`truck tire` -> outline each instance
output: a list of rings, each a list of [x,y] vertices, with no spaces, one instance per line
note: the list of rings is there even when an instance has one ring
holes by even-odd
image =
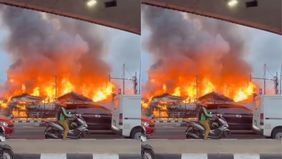
[[[143,135],[142,130],[141,128],[134,128],[131,133],[130,137],[133,139],[140,140],[140,137]]]
[[[277,139],[282,140],[282,127],[277,127],[279,128],[275,128],[273,131],[272,136],[273,139]]]

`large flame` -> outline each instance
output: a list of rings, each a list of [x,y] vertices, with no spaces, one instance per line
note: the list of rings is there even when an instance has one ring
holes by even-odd
[[[238,86],[235,84],[230,83],[229,85],[225,84],[226,85],[217,85],[207,78],[204,78],[202,81],[197,84],[195,83],[197,82],[189,81],[183,83],[178,86],[174,87],[176,88],[166,89],[169,87],[165,84],[162,84],[162,87],[151,94],[145,94],[145,97],[150,98],[154,96],[166,93],[176,96],[186,97],[188,101],[194,102],[198,97],[205,95],[212,92],[216,92],[230,98],[234,100],[234,102],[239,102],[251,98],[255,92],[256,87],[254,83],[247,81],[242,84]]]
[[[94,102],[98,102],[109,98],[112,94],[114,90],[115,86],[115,85],[109,82],[105,82],[102,86],[97,88],[91,87],[87,87],[83,86],[80,90],[80,86],[76,86],[69,81],[68,79],[64,78],[61,81],[61,87],[58,88],[56,84],[51,82],[50,83],[50,84],[39,86],[37,86],[30,91],[30,92],[26,90],[26,86],[23,84],[21,90],[22,88],[22,93],[26,93],[30,94],[34,96],[39,96],[44,97],[50,101],[54,101],[56,97],[75,91],[85,96],[91,98]],[[19,94],[16,94],[20,91],[15,91],[15,93],[11,96]],[[81,92],[78,91],[81,90]]]

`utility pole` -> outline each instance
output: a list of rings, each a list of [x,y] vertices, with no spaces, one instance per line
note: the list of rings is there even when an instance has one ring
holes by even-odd
[[[123,91],[122,89],[123,94],[122,92],[123,96],[125,93],[125,64],[123,64],[123,75],[122,80],[123,84],[122,82]]]
[[[196,75],[196,99],[198,99],[199,92],[198,91],[198,75]]]
[[[252,77],[254,76],[250,75],[251,80],[254,79],[259,80],[263,80],[264,85],[263,88],[264,86],[263,93],[265,96],[266,92],[266,81],[273,81],[274,83],[274,88],[275,94],[278,94],[279,90],[278,92],[278,84],[279,86],[278,81],[278,73],[275,74],[277,75],[273,77],[273,79],[266,78],[266,70],[267,68],[265,63],[264,66],[264,76],[263,78],[259,77]]]
[[[134,90],[134,94],[137,94],[138,92],[137,85],[138,87],[137,76],[137,72],[135,72],[135,76],[132,77],[133,84]]]
[[[54,75],[54,83],[55,95],[54,93],[55,97],[53,98],[57,98],[58,96],[58,84],[57,75]]]
[[[274,80],[272,81],[274,81],[275,93],[276,95],[279,94],[279,89],[278,88],[279,84],[278,77],[278,72],[276,72],[276,76],[274,76]]]
[[[124,96],[125,92],[125,82],[126,80],[131,81],[133,82],[134,90],[134,94],[137,94],[137,84],[138,86],[137,78],[137,74],[135,71],[135,75],[131,78],[125,78],[125,64],[123,64],[123,74],[121,78],[119,77],[112,77],[109,73],[109,81],[111,81],[113,79],[118,80],[122,80],[122,89],[123,87],[122,93]]]
[[[265,96],[266,92],[266,64],[264,64],[264,80],[263,78],[264,86],[264,93],[263,93]]]
[[[282,61],[281,59],[281,63],[280,74],[280,93],[282,96]]]

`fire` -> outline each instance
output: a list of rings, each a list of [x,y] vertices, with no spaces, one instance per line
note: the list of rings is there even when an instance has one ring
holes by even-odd
[[[249,98],[249,96],[253,94],[255,87],[256,86],[252,83],[249,83],[248,86],[239,88],[233,99],[234,99],[235,103],[236,102],[242,101]]]
[[[164,83],[162,87],[164,93],[167,92],[167,87]]]
[[[40,88],[39,87],[35,87],[33,90],[32,95],[35,96],[40,96]]]
[[[215,89],[215,87],[211,81],[209,81],[206,77],[203,81],[204,91],[203,89],[203,94],[207,94],[214,91]]]
[[[25,93],[26,91],[26,87],[23,83],[21,87],[22,93]]]
[[[230,98],[234,100],[234,102],[238,102],[249,99],[255,92],[256,87],[254,83],[250,82],[239,82],[239,84],[228,83],[222,84],[213,81],[207,78],[203,78],[203,79],[198,81],[198,83],[195,82],[197,81],[190,81],[188,80],[178,84],[179,85],[174,88],[168,88],[166,84],[162,84],[162,86],[160,90],[156,89],[153,93],[148,95],[146,94],[144,95],[148,98],[165,93],[172,94],[170,95],[184,97],[186,98],[185,102],[187,103],[191,103],[197,100],[197,98],[212,92],[216,92]]]
[[[9,108],[8,107],[7,103],[2,100],[0,100],[0,108],[5,109]]]
[[[160,108],[157,110],[158,109],[153,110],[153,113],[154,117],[167,118],[169,116],[168,113],[167,107],[162,106],[166,104],[167,103],[160,103],[160,105],[156,106]]]
[[[27,103],[21,102],[23,103],[19,103],[16,105],[16,109],[13,109],[12,114],[14,117],[26,118],[27,116],[26,106],[24,105]]]
[[[180,87],[176,87],[174,90],[173,94],[171,95],[177,96],[181,96],[181,94]]]
[[[113,90],[114,86],[113,84],[109,83],[107,83],[106,86],[98,89],[93,96],[92,100],[95,102],[100,101],[107,99],[110,95],[112,95]]]
[[[73,91],[74,89],[74,87],[72,83],[66,79],[64,78],[62,81],[62,87],[63,85],[62,92],[64,94],[66,94]]]
[[[84,84],[83,86],[76,85],[66,78],[61,79],[63,80],[57,80],[59,81],[56,85],[56,82],[54,81],[43,83],[31,89],[31,88],[26,87],[26,85],[22,84],[20,90],[19,88],[20,91],[16,90],[11,94],[5,97],[7,98],[7,99],[20,94],[25,93],[35,96],[39,96],[45,98],[44,101],[46,103],[52,102],[56,100],[56,97],[58,97],[71,92],[76,92],[82,95],[91,99],[95,102],[101,101],[107,99],[111,96],[114,91],[115,87],[115,85],[109,82],[105,82],[99,87],[90,84],[88,85]],[[2,101],[1,103],[1,107],[5,107]],[[18,113],[14,113],[14,115],[19,115]]]

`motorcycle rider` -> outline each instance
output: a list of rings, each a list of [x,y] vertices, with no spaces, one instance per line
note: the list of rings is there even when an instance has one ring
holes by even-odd
[[[70,118],[73,116],[67,112],[63,106],[61,106],[58,112],[58,114],[57,119],[59,123],[63,126],[64,130],[63,140],[66,140],[69,130],[69,122],[68,118]]]
[[[210,130],[210,118],[212,118],[212,114],[208,112],[206,108],[207,106],[207,104],[205,103],[201,103],[198,105],[200,110],[199,113],[199,122],[203,125],[205,129],[204,140],[207,140],[208,138],[208,137]]]

